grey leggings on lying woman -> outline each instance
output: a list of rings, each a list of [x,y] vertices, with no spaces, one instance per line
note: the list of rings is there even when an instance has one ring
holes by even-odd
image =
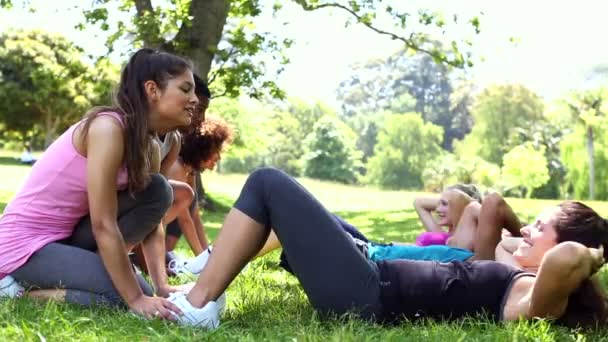
[[[125,304],[113,284],[97,251],[97,246],[92,230],[90,216],[81,220],[75,228],[73,235],[65,240],[48,244],[36,252],[26,263],[11,274],[18,281],[28,289],[50,289],[59,288],[66,289],[66,302],[87,305],[101,305],[121,306]],[[124,240],[129,244],[139,243],[155,229],[172,202],[172,190],[165,178],[159,175],[153,175],[149,184],[142,192],[135,193],[133,197],[126,190],[118,193],[118,225]],[[153,293],[152,287],[138,274],[137,279],[143,292],[150,297]]]

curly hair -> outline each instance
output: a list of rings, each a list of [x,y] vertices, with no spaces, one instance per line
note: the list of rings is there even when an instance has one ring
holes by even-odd
[[[195,170],[200,171],[200,163],[212,157],[214,153],[221,152],[224,147],[233,141],[234,130],[232,126],[223,119],[217,116],[210,115],[205,118],[205,121],[200,122],[197,129],[182,136],[182,143],[180,153],[180,157],[183,163],[191,167]]]

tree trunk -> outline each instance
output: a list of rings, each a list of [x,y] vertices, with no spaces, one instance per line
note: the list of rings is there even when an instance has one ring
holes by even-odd
[[[57,129],[59,125],[59,120],[58,116],[54,121],[52,115],[49,113],[45,113],[45,138],[44,147],[47,148],[54,141]]]
[[[594,152],[594,144],[593,129],[591,126],[587,126],[587,130],[586,135],[587,139],[586,144],[588,157],[589,167],[589,200],[594,200],[595,196],[595,175]]]
[[[189,14],[193,19],[188,25],[185,24],[181,26],[179,31],[173,40],[164,44],[162,48],[185,56],[191,59],[194,65],[194,70],[196,74],[204,80],[207,81],[215,53],[218,48],[229,11],[230,7],[230,1],[226,0],[193,0],[190,5]]]
[[[146,35],[142,37],[145,48],[150,48],[154,49],[159,48],[162,42],[162,38],[160,34],[159,27],[153,24],[151,25],[146,25]],[[146,12],[151,13],[155,12],[154,11],[150,0],[135,0],[135,4],[137,16],[141,18]]]

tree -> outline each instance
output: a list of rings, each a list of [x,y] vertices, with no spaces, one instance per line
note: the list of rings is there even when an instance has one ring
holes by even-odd
[[[112,66],[100,60],[97,72],[93,73],[87,65],[83,63],[81,51],[61,36],[36,30],[30,31],[9,31],[0,35],[0,121],[4,122],[8,130],[18,131],[24,138],[28,131],[37,129],[45,133],[45,147],[50,144],[59,130],[83,115],[92,103],[99,104],[104,94],[108,94],[109,85],[117,77]]]
[[[503,165],[502,174],[508,187],[523,187],[526,191],[526,198],[531,198],[533,190],[545,184],[549,179],[549,172],[547,165],[544,148],[538,149],[528,142],[527,144],[517,146],[503,156]]]
[[[535,150],[544,151],[550,178],[545,184],[535,189],[533,194],[535,198],[558,198],[562,197],[562,187],[565,181],[566,170],[562,162],[560,152],[560,143],[565,135],[571,131],[569,123],[564,122],[555,116],[551,117],[545,114],[543,120],[532,124],[528,127],[518,129],[519,141],[525,142],[531,145]]]
[[[560,147],[562,160],[567,172],[565,177],[566,183],[566,197],[581,199],[588,198],[590,194],[589,179],[589,167],[588,158],[586,154],[586,129],[581,125],[577,125],[572,133],[565,136],[561,142]],[[595,195],[595,200],[608,200],[608,141],[604,135],[600,134],[595,137],[594,144],[594,164],[596,168]],[[598,126],[605,131],[608,127],[608,122],[606,120]]]
[[[269,142],[267,161],[269,165],[275,166],[284,170],[293,175],[298,176],[302,174],[304,165],[302,159],[305,152],[305,147],[303,143],[307,136],[312,132],[315,125],[322,117],[337,117],[336,113],[329,107],[322,103],[318,102],[310,104],[295,98],[291,98],[286,101],[275,102],[271,104],[272,108],[269,109],[270,115],[270,119],[265,126],[265,133]]]
[[[477,185],[495,189],[499,186],[500,172],[500,168],[496,165],[488,162],[478,157],[472,157],[460,158],[454,154],[450,153],[444,153],[427,163],[422,173],[422,177],[425,191],[441,191],[447,186],[458,183],[473,183]]]
[[[354,73],[349,79],[342,82],[338,90],[338,97],[342,102],[342,108],[346,117],[353,117],[357,115],[367,115],[383,110],[398,113],[404,113],[413,111],[421,114],[424,120],[440,126],[444,128],[443,147],[451,151],[453,139],[462,139],[470,130],[470,117],[467,104],[467,94],[462,87],[458,98],[452,99],[453,86],[449,76],[449,70],[447,66],[435,63],[429,55],[423,54],[409,55],[403,50],[385,59],[375,59],[361,65],[355,66]]]
[[[528,127],[543,120],[544,103],[540,97],[522,85],[512,84],[490,86],[482,91],[475,100],[472,110],[474,124],[471,133],[466,136],[460,147],[461,151],[469,149],[471,154],[477,154],[491,163],[500,164],[504,154],[516,146],[522,143],[518,134],[518,130]]]
[[[304,167],[304,174],[309,177],[320,179],[337,181],[344,183],[355,183],[357,179],[358,171],[361,161],[361,155],[355,148],[355,134],[351,131],[349,127],[342,123],[335,117],[326,116],[319,120],[314,126],[313,130],[307,137],[304,142],[306,151],[303,157]]]
[[[594,146],[595,134],[598,126],[602,121],[608,111],[608,89],[600,88],[599,89],[581,92],[574,92],[566,101],[575,120],[584,127],[586,144],[588,168],[589,172],[589,200],[595,199],[595,183],[596,179],[595,158],[595,150]]]
[[[94,0],[91,6],[82,6],[85,19],[78,27],[83,30],[92,25],[108,32],[107,46],[111,52],[118,40],[126,38],[136,47],[143,46],[165,50],[185,55],[195,61],[195,71],[204,79],[214,84],[217,93],[235,97],[243,92],[256,98],[266,93],[274,97],[282,97],[284,93],[276,86],[274,74],[268,70],[263,58],[259,57],[268,53],[273,60],[281,64],[288,63],[289,59],[284,52],[292,43],[288,37],[282,38],[270,32],[263,32],[256,28],[255,19],[265,11],[273,11],[278,19],[284,5],[295,5],[306,11],[332,9],[346,14],[350,18],[346,24],[358,23],[388,38],[401,41],[407,50],[429,54],[436,62],[459,67],[472,65],[469,37],[451,41],[447,49],[438,49],[425,31],[433,31],[440,35],[456,27],[467,35],[480,33],[480,21],[478,15],[465,20],[457,15],[450,15],[428,10],[412,11],[397,4],[387,4],[377,0],[332,1],[308,0],[277,0],[270,7],[267,3],[254,0],[236,0],[232,1],[218,0],[171,0],[153,4],[151,0]],[[124,12],[131,16],[130,20],[124,21],[114,20],[116,12]],[[1,0],[0,7],[10,8],[14,2],[28,3],[28,0],[15,1]],[[393,31],[378,28],[388,23]]]
[[[441,144],[443,132],[441,127],[429,123],[425,123],[419,114],[411,113],[403,115],[394,114],[387,117],[382,129],[379,133],[374,155],[368,161],[365,179],[369,183],[392,189],[420,188],[422,184],[421,175],[427,163],[436,158],[441,152]]]

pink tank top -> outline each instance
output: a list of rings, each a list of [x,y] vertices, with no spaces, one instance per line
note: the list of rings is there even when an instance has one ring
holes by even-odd
[[[87,159],[76,151],[72,141],[73,132],[82,121],[73,125],[51,144],[32,168],[25,182],[14,198],[7,206],[0,220],[0,279],[9,274],[24,264],[30,256],[48,243],[64,239],[71,235],[76,225],[89,211],[87,188]],[[128,177],[126,168],[122,166],[117,175],[117,184],[119,189],[126,188]],[[124,126],[120,115],[113,112],[102,112],[97,115],[111,115]]]

